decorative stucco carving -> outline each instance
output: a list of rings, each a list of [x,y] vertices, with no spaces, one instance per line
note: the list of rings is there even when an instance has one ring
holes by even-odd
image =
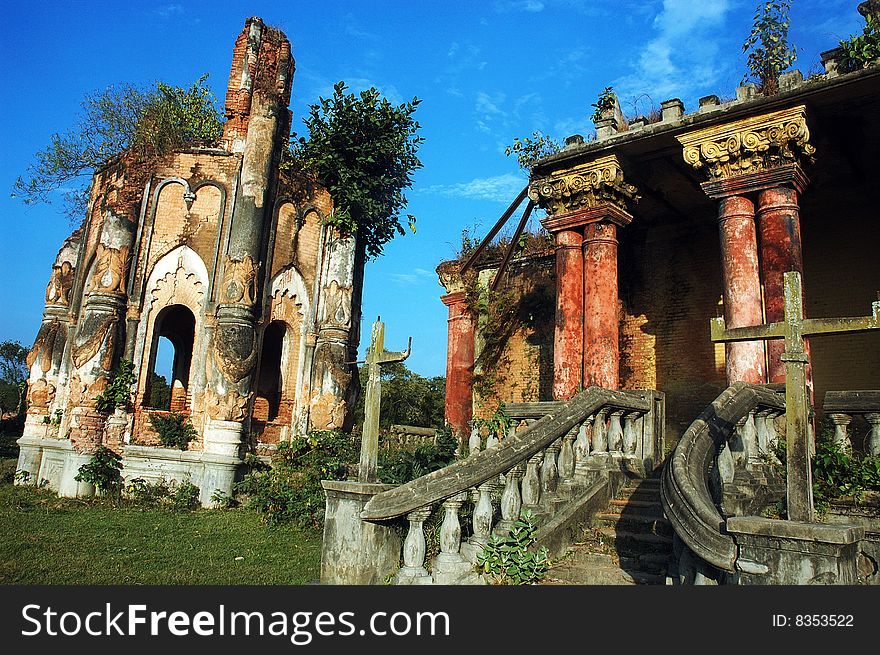
[[[39,357],[40,360],[40,367],[43,373],[48,372],[51,368],[52,358],[52,354],[60,326],[58,319],[53,319],[52,321],[44,322],[41,326],[33,346],[26,356],[26,364],[30,369]]]
[[[91,279],[90,291],[114,293],[124,293],[124,282],[129,250],[129,246],[123,246],[115,248],[99,243],[97,247],[94,269]]]
[[[69,294],[72,287],[74,276],[74,268],[69,262],[65,261],[53,267],[51,276],[47,287],[45,299],[47,304],[65,305],[69,305]]]
[[[56,389],[55,385],[43,379],[38,380],[29,387],[28,394],[29,409],[36,410],[40,410],[39,413],[43,413],[54,400]]]
[[[206,392],[205,397],[207,408],[207,412],[210,418],[215,420],[230,421],[241,421],[245,419],[248,401],[248,396],[240,394],[234,390],[229,391],[223,395],[218,395],[213,389],[209,388]]]
[[[606,203],[610,203],[626,210],[626,202],[630,200],[634,201],[638,199],[637,188],[625,181],[622,166],[615,155],[608,155],[587,163],[554,172],[545,177],[531,181],[528,192],[529,198],[553,215],[593,208]]]
[[[335,279],[324,289],[325,295],[323,325],[328,327],[349,328],[351,324],[351,314],[352,288],[349,286],[340,286]]]
[[[237,260],[227,257],[225,261],[223,285],[223,302],[230,304],[243,304],[251,307],[255,302],[257,289],[257,266],[249,255],[245,255],[242,260]]]
[[[88,333],[89,322],[84,322],[80,327],[80,332],[75,339],[72,348],[72,359],[75,367],[80,368],[97,354],[106,337],[110,334],[107,351],[112,351],[113,334],[110,333],[115,330],[118,320],[117,315],[105,315],[99,324],[92,331]],[[86,335],[84,340],[80,341],[82,334]]]
[[[257,360],[256,341],[256,335],[253,327],[237,324],[221,325],[216,329],[214,355],[215,363],[225,378],[231,382],[236,383],[249,374],[253,369]]]
[[[156,305],[164,307],[174,304],[183,304],[196,312],[203,304],[205,293],[205,288],[198,275],[185,269],[181,264],[173,271],[169,271],[162,277],[158,279],[150,291],[151,305]]]
[[[684,147],[683,154],[684,160],[697,170],[705,169],[710,180],[719,180],[750,173],[757,173],[787,164],[798,163],[805,159],[811,161],[816,149],[809,143],[810,134],[806,119],[806,108],[802,105],[788,109],[704,129],[676,137]]]

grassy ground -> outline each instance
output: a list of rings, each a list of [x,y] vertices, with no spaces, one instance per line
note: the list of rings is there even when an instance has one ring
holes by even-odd
[[[285,526],[270,528],[261,523],[259,513],[244,509],[180,512],[125,505],[114,507],[109,501],[60,499],[50,492],[0,483],[0,583],[13,584],[312,584],[319,578],[321,537],[319,532],[301,530]]]

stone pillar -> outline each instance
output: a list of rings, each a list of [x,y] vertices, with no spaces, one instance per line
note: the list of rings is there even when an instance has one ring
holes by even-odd
[[[790,270],[802,271],[797,196],[807,181],[800,164],[811,161],[816,149],[809,143],[810,135],[806,119],[806,107],[801,105],[702,129],[675,137],[683,145],[683,159],[695,169],[706,174],[707,180],[700,185],[709,197],[718,200],[724,282],[725,321],[729,328],[764,324],[754,216],[754,200],[758,202],[758,219],[761,236],[761,255],[760,272],[763,276],[766,322],[781,320],[783,309],[782,274]],[[740,342],[726,346],[728,355],[727,367],[728,381],[765,382],[764,346],[756,342]],[[781,340],[770,347],[770,382],[778,382],[785,378],[780,358],[783,345]]]
[[[556,302],[554,348],[554,370],[553,399],[564,400],[571,398],[582,385],[583,347],[583,309],[584,267],[582,249],[582,235],[578,229],[559,230],[555,235],[556,241]]]
[[[245,423],[248,418],[257,358],[256,322],[259,317],[261,277],[265,276],[262,237],[271,220],[270,212],[275,167],[283,139],[279,138],[289,124],[289,102],[293,64],[287,39],[278,31],[266,26],[258,18],[249,18],[236,44],[227,96],[227,122],[224,126],[224,139],[231,150],[242,154],[226,249],[220,253],[222,281],[217,290],[216,328],[213,332],[205,393],[206,409],[209,417],[204,432],[204,452],[238,459]]]
[[[763,323],[756,234],[753,203],[746,198],[736,195],[720,198],[718,216],[721,247],[725,322],[730,328],[758,325]],[[730,343],[726,345],[726,366],[728,383],[739,381],[761,385],[765,380],[763,341]]]
[[[798,192],[792,188],[778,186],[759,191],[757,212],[761,251],[761,274],[764,285],[765,318],[767,323],[782,321],[784,313],[783,284],[783,273],[795,270],[803,275],[803,266],[800,231]],[[785,367],[780,358],[784,350],[784,339],[775,339],[767,341],[768,361],[768,381],[772,383],[785,382]]]
[[[584,229],[583,255],[584,261],[584,319],[583,387],[598,386],[608,389],[617,389],[619,378],[619,355],[618,278],[616,225],[608,221],[587,224]]]
[[[474,363],[474,320],[466,302],[466,294],[463,290],[441,296],[441,300],[449,310],[446,377],[445,417],[447,424],[451,426],[459,440],[465,439],[469,432],[471,419],[473,414],[472,379]]]
[[[554,399],[569,399],[579,388],[595,385],[616,389],[619,382],[617,248],[616,230],[633,221],[627,210],[627,202],[638,200],[635,187],[625,182],[622,166],[614,154],[552,172],[532,182],[528,196],[549,213],[541,224],[557,238],[557,292],[554,364]]]

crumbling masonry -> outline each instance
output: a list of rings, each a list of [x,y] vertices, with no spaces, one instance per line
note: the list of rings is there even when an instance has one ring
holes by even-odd
[[[327,193],[278,168],[290,128],[289,102],[295,63],[285,34],[251,17],[236,40],[226,99],[226,120],[220,147],[177,151],[148,171],[140,170],[123,155],[95,174],[85,223],[65,241],[55,261],[47,291],[43,321],[29,357],[28,411],[18,467],[35,483],[43,481],[63,495],[89,495],[90,488],[74,479],[80,466],[101,443],[124,455],[124,477],[189,479],[200,488],[204,505],[217,490],[228,493],[244,454],[311,429],[350,428],[357,377],[353,368],[358,340],[363,260],[356,256],[355,240],[324,224],[333,206]],[[136,376],[131,413],[118,409],[109,417],[97,411],[96,401],[122,359],[132,361]],[[169,410],[187,414],[199,435],[185,452],[161,447],[148,417]],[[170,408],[151,407],[151,384],[160,337],[173,343],[174,357]]]

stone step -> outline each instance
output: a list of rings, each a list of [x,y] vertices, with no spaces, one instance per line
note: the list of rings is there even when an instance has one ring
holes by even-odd
[[[615,508],[624,508],[628,507],[633,508],[648,508],[658,510],[657,514],[662,508],[662,503],[658,500],[635,500],[631,498],[619,498],[610,500],[610,507]]]
[[[649,584],[665,584],[665,575],[643,570],[634,565],[629,567],[630,563],[623,565],[613,556],[589,551],[585,545],[581,544],[572,548],[565,559],[552,566],[541,584],[548,585],[626,585]]]
[[[662,518],[646,515],[608,514],[601,514],[596,517],[607,525],[629,532],[639,532],[666,536],[671,537],[673,533],[672,525],[669,522]]]
[[[611,547],[615,549],[620,555],[642,555],[650,552],[661,553],[671,552],[672,544],[672,539],[670,535],[628,530],[605,525],[599,527],[597,531]]]

